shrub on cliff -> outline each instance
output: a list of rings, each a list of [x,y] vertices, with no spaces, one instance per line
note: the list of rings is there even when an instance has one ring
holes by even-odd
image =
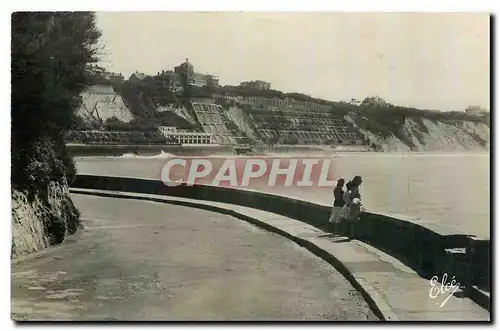
[[[74,111],[81,103],[80,94],[90,81],[88,65],[97,61],[98,50],[97,45],[100,35],[96,27],[94,14],[89,12],[19,12],[12,15],[11,71],[12,99],[11,117],[12,121],[12,138],[11,142],[12,160],[12,186],[16,189],[25,189],[33,191],[41,189],[51,181],[62,183],[74,176],[74,163],[65,150],[64,133],[75,123]]]
[[[111,130],[154,130],[159,126],[174,126],[181,129],[193,129],[193,125],[184,118],[170,111],[158,112],[157,107],[173,103],[178,104],[174,94],[163,88],[153,79],[145,79],[142,81],[129,81],[123,84],[120,92],[124,100],[134,116],[134,118],[129,124],[118,121],[112,120],[111,123],[106,123],[106,129]]]
[[[288,137],[283,139],[283,144],[290,145],[294,145],[298,144],[298,139],[295,137]]]

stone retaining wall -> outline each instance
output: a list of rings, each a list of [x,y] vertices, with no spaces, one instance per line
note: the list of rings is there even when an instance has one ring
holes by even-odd
[[[203,145],[202,147],[194,145],[187,146],[178,144],[166,145],[99,145],[67,144],[67,149],[72,156],[82,157],[85,156],[121,156],[125,154],[135,154],[145,156],[159,155],[162,153],[170,153],[176,155],[192,155],[194,156],[218,154],[233,154],[234,150],[232,146],[211,145]]]

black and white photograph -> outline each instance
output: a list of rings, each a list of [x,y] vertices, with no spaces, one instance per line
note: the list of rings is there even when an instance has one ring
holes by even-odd
[[[10,317],[14,324],[25,322],[235,322],[356,322],[360,325],[411,322],[491,322],[492,267],[490,238],[492,226],[491,191],[492,102],[491,89],[493,15],[485,12],[212,11],[16,11],[11,13],[10,75],[10,186]]]

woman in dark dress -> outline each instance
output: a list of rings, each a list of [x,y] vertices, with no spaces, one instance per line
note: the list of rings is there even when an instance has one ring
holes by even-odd
[[[337,181],[337,185],[334,189],[334,201],[331,215],[329,221],[333,226],[335,232],[337,229],[340,217],[340,213],[345,203],[343,199],[344,192],[343,188],[345,181],[342,177]]]

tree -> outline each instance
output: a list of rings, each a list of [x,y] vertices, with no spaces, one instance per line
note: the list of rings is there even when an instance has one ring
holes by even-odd
[[[88,130],[92,130],[98,128],[99,124],[94,118],[89,118],[86,120],[79,116],[75,116],[75,118],[70,128],[72,130],[84,130],[82,131]]]
[[[115,116],[112,116],[106,120],[105,125],[106,129],[110,131],[114,131],[125,130],[125,128],[127,125]]]
[[[75,170],[73,160],[66,152],[64,142],[64,134],[72,125],[75,119],[74,111],[81,103],[80,94],[90,81],[89,64],[98,61],[98,41],[101,34],[96,27],[94,14],[89,12],[20,12],[12,14],[11,70],[12,100],[11,114],[12,122],[12,179],[13,187],[21,188],[32,185],[45,184],[49,179],[48,174],[42,183],[34,184],[33,176],[29,171],[31,163],[38,162],[41,155],[54,158],[48,167],[43,169],[47,172],[54,170],[55,164],[62,163],[68,179]],[[50,179],[64,182],[64,174]]]
[[[358,106],[362,103],[360,101],[355,98],[351,98],[349,102],[350,105]]]

